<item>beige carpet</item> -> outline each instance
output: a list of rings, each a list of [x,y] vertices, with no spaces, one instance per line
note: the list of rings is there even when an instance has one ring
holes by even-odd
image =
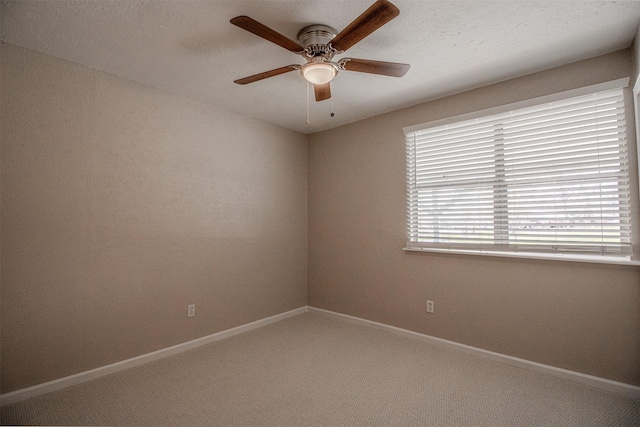
[[[1,408],[1,419],[4,424],[86,425],[190,425],[251,426],[619,426],[640,425],[640,400],[635,400],[436,346],[317,313],[306,313],[286,320],[162,360],[26,401]]]

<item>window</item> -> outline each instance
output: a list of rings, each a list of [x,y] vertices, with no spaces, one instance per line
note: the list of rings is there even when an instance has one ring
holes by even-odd
[[[631,258],[631,205],[623,88],[618,88],[581,95],[474,118],[421,125],[406,129],[407,177],[408,249],[452,249],[480,251],[563,253],[613,256]]]

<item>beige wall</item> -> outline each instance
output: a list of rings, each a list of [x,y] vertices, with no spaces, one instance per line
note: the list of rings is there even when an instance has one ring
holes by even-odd
[[[632,45],[633,59],[633,74],[630,85],[633,88],[635,84],[640,73],[640,24],[636,30],[636,34]]]
[[[403,127],[561,91],[628,76],[632,67],[631,50],[625,50],[600,57],[437,100],[310,136],[309,148],[309,305],[385,323],[493,351],[551,365],[633,384],[640,385],[640,270],[635,267],[407,252],[402,251],[405,241],[405,175]],[[435,300],[435,314],[426,315],[425,304],[427,299]]]
[[[306,305],[307,153],[305,136],[204,104],[19,47],[3,43],[1,85],[1,189],[1,299],[2,393],[15,390],[143,354]],[[197,304],[197,317],[187,319],[187,304]]]

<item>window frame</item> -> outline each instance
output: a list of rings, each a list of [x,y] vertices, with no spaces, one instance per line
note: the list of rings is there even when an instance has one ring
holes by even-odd
[[[437,245],[422,245],[411,242],[409,234],[410,230],[409,223],[406,224],[407,240],[404,250],[409,251],[445,253],[473,255],[481,255],[502,257],[525,258],[615,264],[640,265],[637,255],[639,214],[638,189],[638,160],[637,156],[635,124],[640,122],[640,117],[637,113],[634,121],[632,110],[637,112],[632,101],[636,99],[640,100],[640,84],[634,88],[635,98],[631,99],[628,88],[629,77],[607,82],[499,106],[450,117],[403,128],[405,136],[414,132],[455,123],[462,122],[567,99],[599,92],[623,88],[625,111],[625,117],[627,124],[627,149],[629,160],[629,173],[631,200],[631,224],[632,232],[631,237],[632,251],[630,255],[608,255],[564,253],[515,251],[500,251],[495,245],[492,249],[458,247],[454,244],[446,247],[437,247]],[[409,210],[408,202],[409,193],[405,199]],[[407,169],[411,160],[407,157]],[[405,182],[409,187],[409,175]],[[407,222],[411,218],[407,214]]]

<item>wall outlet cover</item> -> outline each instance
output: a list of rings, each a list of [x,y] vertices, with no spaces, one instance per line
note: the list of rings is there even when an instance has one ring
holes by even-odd
[[[434,313],[434,301],[428,300],[427,299],[426,310],[429,313]]]

